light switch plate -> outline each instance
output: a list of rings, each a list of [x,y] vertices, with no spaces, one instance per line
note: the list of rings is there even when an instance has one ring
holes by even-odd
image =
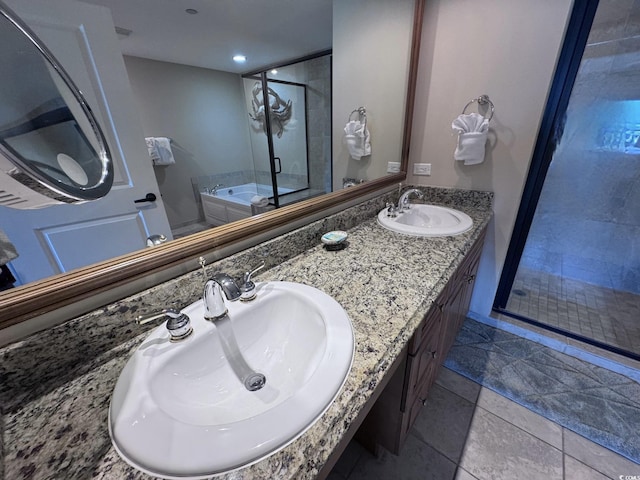
[[[387,173],[399,173],[400,171],[400,162],[388,162],[387,171]]]

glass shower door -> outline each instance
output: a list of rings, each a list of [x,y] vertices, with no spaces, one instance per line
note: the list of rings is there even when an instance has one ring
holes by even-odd
[[[286,78],[293,77],[290,73],[295,73],[295,65],[268,72],[269,114],[271,125],[271,135],[278,186],[278,195],[283,196],[309,188],[308,149],[307,132],[306,85]],[[285,198],[281,199],[286,202]]]
[[[543,183],[514,279],[501,311],[569,336],[640,359],[640,214],[640,83],[640,45],[634,32],[626,28],[640,15],[640,4],[631,1],[624,9],[614,0],[600,0],[564,116],[556,125],[556,138],[550,140],[548,150],[552,152],[548,170],[537,179]],[[611,28],[612,21],[622,28]]]
[[[256,186],[256,193],[261,196],[267,197],[272,205],[278,206],[277,182],[274,186],[271,157],[271,145],[268,140],[267,134],[269,125],[264,104],[262,84],[262,74],[243,77],[243,84],[247,106],[249,126],[249,138],[253,159],[254,168],[252,179]]]

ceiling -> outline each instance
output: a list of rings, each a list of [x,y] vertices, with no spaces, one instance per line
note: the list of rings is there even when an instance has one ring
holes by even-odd
[[[132,31],[128,36],[118,34],[123,54],[237,73],[242,73],[279,63],[331,48],[332,34],[332,0],[81,0],[87,3],[104,6],[110,9],[116,28]],[[236,54],[243,54],[248,58],[244,64],[236,64],[231,58]],[[195,9],[198,14],[188,14],[185,9]]]

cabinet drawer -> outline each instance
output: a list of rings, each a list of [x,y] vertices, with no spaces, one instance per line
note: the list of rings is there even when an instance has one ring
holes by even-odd
[[[415,355],[409,355],[407,362],[406,391],[401,404],[401,411],[405,411],[406,405],[412,405],[416,396],[423,388],[425,384],[430,385],[432,381],[438,366],[441,361],[439,353],[440,335],[439,323],[432,323],[426,334],[423,342]]]

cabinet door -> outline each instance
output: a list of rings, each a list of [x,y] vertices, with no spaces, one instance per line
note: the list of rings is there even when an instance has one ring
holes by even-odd
[[[448,287],[447,285],[436,299],[427,313],[423,321],[414,334],[409,343],[409,355],[415,355],[419,349],[427,335],[432,335],[431,329],[433,324],[440,324],[442,321],[442,317],[448,293]],[[439,335],[438,331],[435,335]]]
[[[434,381],[438,366],[441,361],[439,353],[440,343],[440,314],[429,323],[429,327],[422,343],[416,354],[408,356],[406,384],[405,388],[406,392],[402,401],[401,412],[413,404],[420,391],[427,389]]]
[[[466,296],[466,282],[457,281],[455,284],[451,285],[450,295],[444,305],[442,332],[440,336],[441,341],[439,350],[445,358],[457,335],[459,329],[466,315],[463,303]]]

